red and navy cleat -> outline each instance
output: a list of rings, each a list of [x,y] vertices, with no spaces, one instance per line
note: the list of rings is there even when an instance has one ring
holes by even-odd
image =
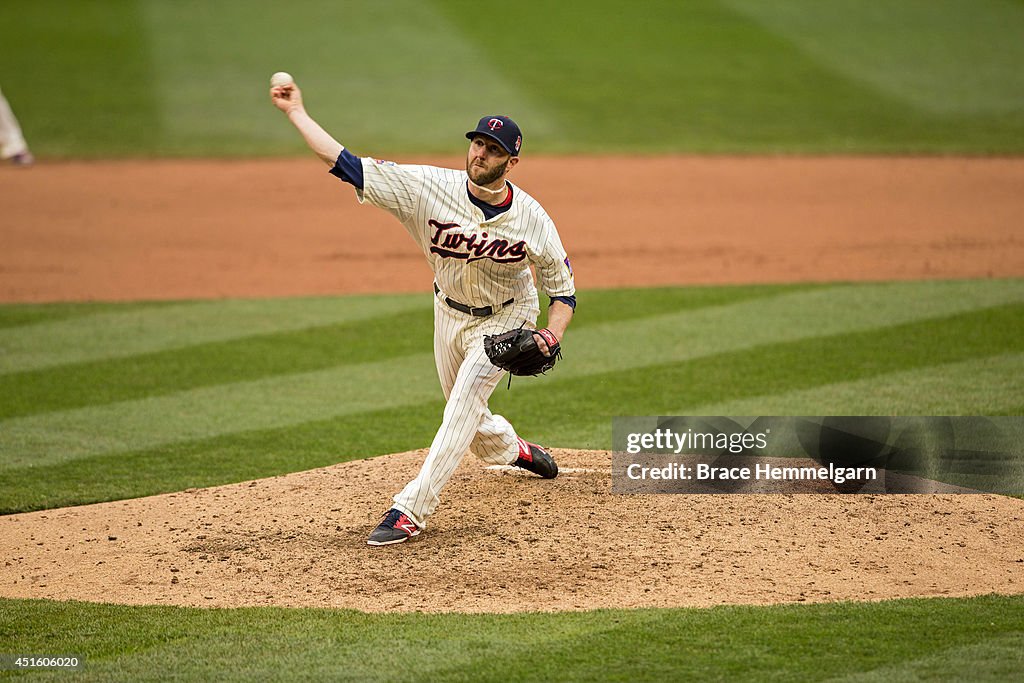
[[[554,460],[548,452],[540,446],[526,441],[521,438],[517,437],[519,445],[519,456],[513,464],[547,479],[554,479],[558,473],[558,467]]]
[[[378,546],[401,543],[420,533],[418,526],[404,513],[396,509],[390,509],[384,516],[381,522],[370,535],[367,541],[369,545]]]
[[[12,156],[7,159],[10,163],[16,166],[27,167],[32,165],[35,160],[33,155],[28,150],[23,152],[19,153]]]

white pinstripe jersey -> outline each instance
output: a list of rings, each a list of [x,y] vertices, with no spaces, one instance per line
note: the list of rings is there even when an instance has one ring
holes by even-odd
[[[356,190],[359,200],[386,210],[396,216],[424,252],[442,292],[457,301],[475,307],[499,304],[511,298],[521,301],[537,300],[537,292],[528,266],[534,265],[539,286],[548,296],[571,296],[575,294],[572,270],[554,224],[540,204],[517,186],[513,186],[512,204],[508,210],[489,220],[469,199],[465,171],[418,165],[401,165],[363,157],[363,190]]]

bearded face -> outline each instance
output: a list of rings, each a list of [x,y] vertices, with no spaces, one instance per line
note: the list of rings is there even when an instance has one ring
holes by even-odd
[[[487,186],[503,178],[514,158],[507,153],[494,141],[484,136],[477,136],[472,140],[467,154],[466,171],[471,181],[478,185]]]
[[[472,181],[478,185],[487,186],[503,177],[508,167],[509,159],[488,169],[486,162],[481,162],[471,159],[467,161],[467,173]]]

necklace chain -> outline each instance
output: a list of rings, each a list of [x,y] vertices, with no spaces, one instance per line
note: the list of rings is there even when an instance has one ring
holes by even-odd
[[[484,192],[495,195],[503,193],[507,190],[507,186],[503,185],[501,189],[497,190],[492,190],[477,184],[471,180],[472,179],[467,178],[468,182],[474,187]]]

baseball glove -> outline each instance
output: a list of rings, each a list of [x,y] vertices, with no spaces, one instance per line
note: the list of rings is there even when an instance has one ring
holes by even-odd
[[[496,335],[485,335],[484,340],[484,349],[492,364],[516,376],[533,376],[544,373],[553,368],[557,360],[561,358],[560,346],[554,334],[547,329],[536,330],[519,328]],[[544,355],[537,344],[536,335],[540,335],[547,343],[550,355]]]

